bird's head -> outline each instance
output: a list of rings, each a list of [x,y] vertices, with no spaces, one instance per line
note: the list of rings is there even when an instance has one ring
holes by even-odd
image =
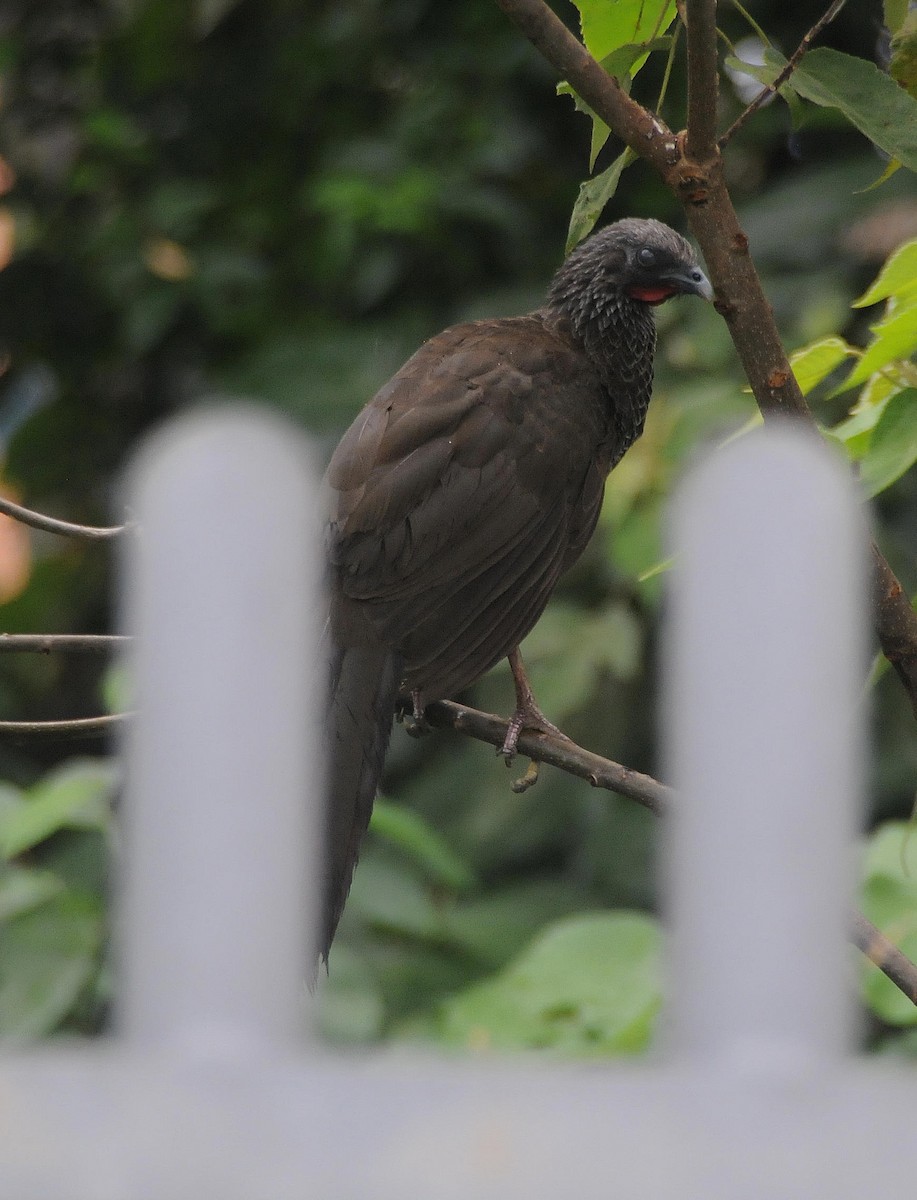
[[[573,250],[556,275],[549,294],[549,303],[571,312],[584,305],[600,308],[606,303],[624,297],[642,304],[657,305],[677,294],[695,294],[711,302],[714,295],[711,285],[699,266],[693,248],[680,234],[661,222],[651,219],[625,218],[592,235]]]
[[[713,298],[713,290],[706,276],[699,266],[693,248],[682,236],[663,223],[649,219],[624,219],[607,231],[610,240],[623,249],[625,258],[621,275],[623,291],[632,299],[655,305],[677,294],[695,294],[711,302]],[[595,237],[602,239],[602,232]]]

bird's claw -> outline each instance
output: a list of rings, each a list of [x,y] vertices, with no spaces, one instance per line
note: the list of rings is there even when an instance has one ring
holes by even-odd
[[[406,733],[413,738],[421,738],[430,732],[432,727],[426,720],[423,707],[420,703],[419,693],[415,691],[411,693],[411,706],[409,711],[406,707],[401,711]]]
[[[533,760],[529,764],[523,775],[512,782],[511,789],[514,793],[519,794],[524,792],[537,783],[539,777],[540,763]]]
[[[405,731],[410,737],[419,739],[431,732],[432,727],[421,714],[420,718],[416,718],[412,715],[406,716],[404,720],[404,725]]]
[[[519,736],[524,729],[551,736],[555,736],[567,740],[561,730],[548,720],[536,705],[530,704],[522,708],[517,708],[509,722],[504,742],[497,752],[510,765],[516,756]]]

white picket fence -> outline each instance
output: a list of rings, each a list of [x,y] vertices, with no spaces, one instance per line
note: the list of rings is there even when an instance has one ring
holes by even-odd
[[[532,1061],[452,1061],[394,1053],[337,1056],[311,1042],[304,1023],[317,785],[314,662],[317,486],[306,449],[288,427],[249,411],[196,416],[159,437],[134,469],[128,501],[142,527],[126,562],[126,625],[139,635],[135,659],[142,714],[128,748],[126,859],[120,901],[119,1033],[107,1042],[8,1053],[0,1066],[0,1197],[4,1200],[537,1200],[541,1197],[610,1200],[844,1200],[909,1194],[917,1179],[914,1073],[851,1054],[853,960],[845,942],[852,836],[863,764],[864,538],[850,482],[812,439],[786,431],[752,436],[714,455],[678,492],[672,529],[679,562],[671,596],[663,730],[669,774],[680,790],[666,861],[672,938],[667,1050],[648,1063],[551,1066]]]

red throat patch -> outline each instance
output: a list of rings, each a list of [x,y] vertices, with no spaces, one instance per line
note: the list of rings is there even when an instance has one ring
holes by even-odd
[[[675,293],[676,289],[664,285],[642,287],[636,286],[628,289],[628,294],[635,299],[653,305],[661,304]]]

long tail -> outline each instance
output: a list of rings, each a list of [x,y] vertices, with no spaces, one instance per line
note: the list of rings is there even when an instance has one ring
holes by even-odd
[[[331,659],[330,701],[327,712],[326,741],[329,773],[322,922],[320,949],[326,959],[351,883],[363,837],[368,826],[391,733],[400,677],[400,660],[392,650],[380,644],[333,648]]]

